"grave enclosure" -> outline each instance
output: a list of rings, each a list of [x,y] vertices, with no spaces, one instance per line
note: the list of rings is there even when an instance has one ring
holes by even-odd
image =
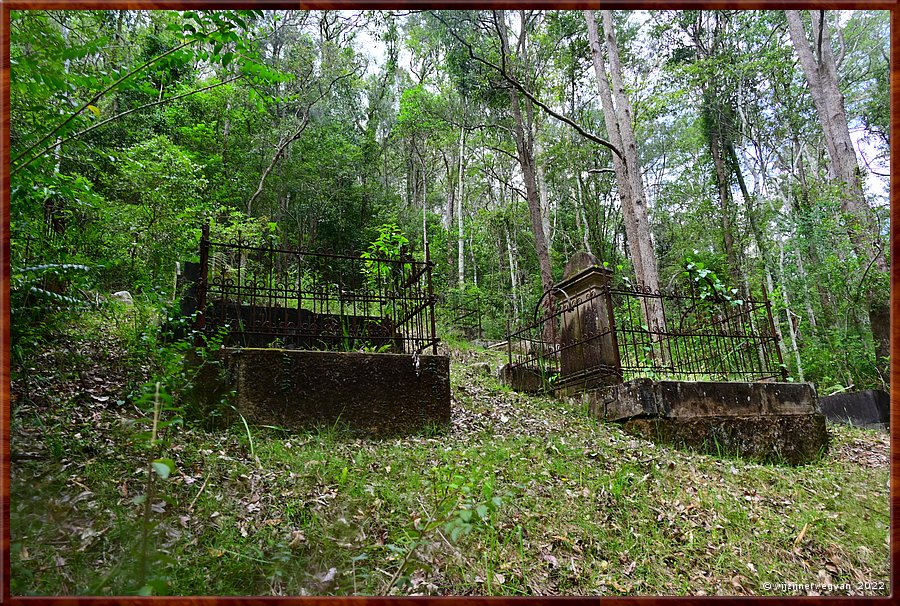
[[[449,359],[437,354],[430,260],[417,261],[405,250],[395,260],[280,247],[237,237],[225,242],[211,240],[207,224],[202,231],[199,264],[188,264],[185,273],[186,290],[181,311],[184,316],[196,315],[195,327],[201,336],[196,344],[221,342],[221,348],[210,352],[210,363],[202,364],[194,399],[201,413],[230,414],[219,402],[231,390],[233,407],[249,422],[298,430],[338,424],[356,433],[371,435],[397,435],[450,423]]]
[[[565,268],[563,280],[543,297],[551,304],[531,325],[510,333],[507,340],[508,363],[501,369],[501,378],[515,390],[581,397],[598,419],[621,423],[629,430],[654,440],[762,460],[800,464],[819,457],[827,445],[827,433],[813,385],[787,382],[768,300],[733,300],[709,290],[669,294],[611,286],[611,273],[587,253],[575,253]]]

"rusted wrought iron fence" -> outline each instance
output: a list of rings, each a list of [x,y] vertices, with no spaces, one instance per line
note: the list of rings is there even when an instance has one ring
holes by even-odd
[[[452,291],[444,298],[443,305],[444,316],[451,326],[461,331],[467,338],[482,338],[484,332],[482,324],[484,299],[480,294],[456,291]]]
[[[196,294],[198,314],[197,326],[208,334],[223,330],[227,346],[356,351],[418,353],[430,348],[437,353],[431,271],[433,265],[427,254],[424,262],[415,260],[404,250],[397,259],[373,258],[279,247],[272,243],[255,242],[238,236],[226,242],[211,241],[207,224],[202,231],[199,274]]]
[[[507,345],[510,367],[541,375],[547,389],[588,388],[642,377],[721,381],[786,380],[787,375],[779,347],[768,300],[731,300],[694,294],[669,294],[604,286],[591,289],[577,297],[567,297],[560,293],[553,293],[553,306],[531,325],[510,333]],[[648,327],[646,322],[648,308],[661,310],[663,321]]]

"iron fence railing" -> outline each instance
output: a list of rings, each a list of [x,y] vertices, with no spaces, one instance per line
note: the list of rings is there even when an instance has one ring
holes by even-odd
[[[447,294],[443,302],[443,309],[451,326],[462,331],[468,338],[481,338],[485,335],[482,322],[483,316],[484,297],[479,294],[455,291]]]
[[[613,288],[607,285],[593,288],[577,297],[553,296],[551,308],[529,326],[510,332],[507,345],[510,366],[541,373],[547,389],[574,387],[588,388],[641,377],[720,381],[737,380],[786,380],[787,375],[776,334],[769,300],[729,300],[720,297]],[[661,320],[648,327],[645,318],[654,316],[649,310],[662,311]]]
[[[431,273],[433,265],[426,250],[426,261],[416,261],[404,249],[397,259],[367,257],[279,247],[272,243],[261,243],[237,236],[227,241],[210,241],[209,226],[205,225],[202,230],[199,271],[196,292],[198,314],[196,326],[208,335],[222,330],[227,346],[258,347],[274,346],[297,349],[418,353],[430,348],[437,353]]]

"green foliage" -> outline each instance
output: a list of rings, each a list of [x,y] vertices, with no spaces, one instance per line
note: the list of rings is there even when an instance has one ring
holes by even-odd
[[[142,395],[135,401],[136,408],[145,410],[146,416],[135,420],[136,425],[147,425],[147,430],[137,433],[135,437],[141,450],[146,454],[147,460],[145,492],[132,498],[133,503],[141,507],[141,531],[137,546],[137,564],[133,592],[139,595],[168,595],[171,590],[169,583],[170,567],[175,563],[166,553],[156,547],[158,530],[162,522],[154,513],[155,499],[169,500],[159,483],[168,481],[176,468],[176,462],[170,457],[159,456],[171,448],[173,440],[172,429],[183,424],[184,409],[174,404],[172,397],[158,381],[145,384]],[[109,574],[106,579],[99,580],[94,589],[101,589],[109,579]]]
[[[704,263],[686,257],[683,263],[684,270],[681,275],[687,279],[694,293],[702,300],[709,299],[715,301],[724,301],[736,305],[741,305],[744,301],[733,298],[738,292],[737,288],[728,289],[719,278],[716,273],[706,267]]]
[[[379,235],[369,246],[368,250],[361,253],[361,258],[365,259],[365,270],[368,276],[370,286],[375,292],[380,292],[386,287],[396,289],[402,286],[403,279],[411,274],[412,268],[411,263],[385,263],[380,260],[390,260],[397,261],[402,260],[402,256],[406,251],[409,241],[396,224],[384,224],[378,229]]]
[[[82,289],[88,287],[94,270],[87,265],[62,263],[38,265],[19,268],[13,267],[10,276],[10,350],[21,363],[67,321],[67,315],[92,308],[92,302],[85,299]]]
[[[397,131],[399,135],[422,133],[426,135],[436,132],[447,124],[438,118],[440,109],[435,106],[443,100],[428,92],[421,84],[404,90],[401,94],[399,112],[397,118]]]
[[[872,523],[872,511],[884,503],[884,470],[829,460],[813,484],[802,474],[756,466],[730,473],[702,459],[648,462],[624,441],[562,402],[515,396],[466,372],[459,360],[488,353],[450,333],[455,403],[464,413],[462,427],[397,442],[346,441],[337,427],[308,437],[239,422],[217,352],[225,334],[197,336],[172,299],[174,263],[197,259],[201,224],[208,220],[213,240],[241,238],[258,245],[364,253],[367,286],[383,291],[403,287],[411,266],[377,262],[429,244],[435,294],[479,301],[484,338],[503,340],[508,321],[528,322],[543,291],[513,126],[510,84],[487,62],[502,65],[535,97],[601,137],[605,132],[583,14],[569,11],[505,11],[513,51],[501,58],[495,11],[371,12],[13,10],[10,15],[10,280],[13,389],[24,418],[13,413],[13,436],[19,443],[40,434],[35,451],[50,461],[13,476],[13,584],[18,592],[71,593],[94,582],[98,593],[368,592],[609,593],[642,576],[639,592],[686,593],[671,553],[689,569],[710,572],[700,584],[709,593],[733,586],[734,571],[785,565],[787,573],[805,573],[779,545],[817,553],[844,539],[846,561],[884,574],[884,528]],[[662,288],[690,284],[709,307],[735,299],[745,279],[753,291],[771,283],[770,299],[792,377],[806,376],[823,393],[886,386],[885,360],[877,358],[869,310],[888,302],[889,280],[849,238],[855,219],[845,213],[809,89],[786,32],[783,11],[613,12],[651,223]],[[541,202],[555,278],[572,252],[588,248],[627,286],[635,278],[611,154],[521,98],[527,137],[544,190]],[[878,245],[887,250],[886,168],[889,114],[889,14],[885,11],[825,12],[840,79],[851,130],[865,130],[860,146],[866,201],[882,225]],[[731,499],[753,485],[773,503],[791,502],[801,513],[847,505],[841,523],[755,510],[752,537],[745,532],[756,497]],[[735,148],[726,161],[730,206],[722,208],[710,142],[713,133]],[[249,513],[243,476],[266,488],[259,527],[241,527]],[[679,495],[679,466],[730,488]],[[134,405],[142,417],[124,430],[98,424]],[[699,505],[669,520],[655,493]],[[457,215],[463,220],[464,289],[457,290]],[[336,284],[339,273],[315,268],[297,284]],[[835,485],[848,486],[868,499],[822,499]],[[85,517],[107,520],[86,534],[73,531],[81,506]],[[98,373],[85,343],[116,358]],[[101,375],[116,388],[94,400],[90,380]],[[125,289],[135,297],[133,307],[103,300],[108,293]],[[363,31],[384,46],[384,58],[361,45]],[[438,570],[439,588],[416,585],[419,575]],[[609,554],[642,562],[631,576]],[[807,521],[822,535],[794,544]],[[756,547],[733,558],[735,536]],[[347,348],[379,349],[353,339],[344,324]],[[547,426],[589,448],[569,448]],[[725,257],[725,235],[733,236],[737,258]],[[650,346],[634,352],[636,360],[652,362]],[[78,501],[79,482],[98,498]],[[496,420],[505,405],[521,419]],[[288,389],[294,379],[286,370],[276,388]],[[69,549],[65,565],[52,559],[63,545]],[[848,447],[864,437],[839,431]]]

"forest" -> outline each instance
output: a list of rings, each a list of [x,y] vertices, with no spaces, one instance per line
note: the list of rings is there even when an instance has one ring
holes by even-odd
[[[773,497],[818,512],[818,496],[852,477],[866,529],[820,514],[764,512],[787,556],[756,537],[760,518],[724,504],[718,517],[688,521],[728,545],[730,523],[742,528],[738,561],[700,540],[696,553],[649,529],[670,520],[646,493],[679,494],[681,510],[691,501],[767,500],[764,486],[793,485],[804,472],[754,466],[742,480],[708,457],[699,463],[681,454],[640,456],[621,438],[583,448],[555,435],[549,444],[526,422],[489,447],[482,424],[530,410],[546,423],[577,422],[576,435],[591,435],[588,421],[546,399],[518,400],[471,369],[492,354],[453,330],[455,308],[477,306],[481,340],[499,341],[534,318],[574,252],[594,254],[618,287],[668,292],[696,286],[713,298],[769,300],[786,380],[812,383],[820,396],[889,387],[889,11],[503,11],[167,11],[15,10],[10,12],[10,263],[13,489],[12,502],[13,593],[401,593],[406,594],[761,593],[756,570],[794,557],[779,580],[870,581],[887,577],[886,437],[864,432],[834,434],[833,451],[847,457],[811,491]],[[217,434],[192,424],[185,406],[193,378],[183,365],[193,320],[178,311],[183,291],[176,273],[199,261],[203,225],[213,236],[353,256],[375,251],[430,261],[441,350],[450,355],[454,403],[465,410],[450,458],[463,471],[441,474],[442,444],[427,435],[412,446],[348,442],[331,431],[303,438],[240,422]],[[650,543],[599,536],[577,521],[549,523],[557,537],[536,538],[541,506],[521,506],[512,520],[506,506],[539,498],[526,480],[484,480],[489,468],[522,453],[510,475],[528,474],[527,458],[542,459],[551,445],[563,462],[546,472],[562,512],[583,490],[626,512],[638,493]],[[293,514],[266,500],[294,470],[314,485]],[[577,459],[604,447],[626,467],[599,469],[605,488],[584,484]],[[687,493],[665,473],[676,468],[695,477],[727,478],[729,495]],[[397,470],[421,468],[426,502],[390,485],[391,459]],[[213,540],[193,525],[200,511],[224,540]],[[858,464],[877,469],[878,490],[868,487]],[[214,486],[241,494],[228,506]],[[478,535],[476,550],[455,546]],[[440,499],[440,489],[468,496]],[[669,559],[645,564],[655,551]],[[701,580],[693,574],[718,561]]]

